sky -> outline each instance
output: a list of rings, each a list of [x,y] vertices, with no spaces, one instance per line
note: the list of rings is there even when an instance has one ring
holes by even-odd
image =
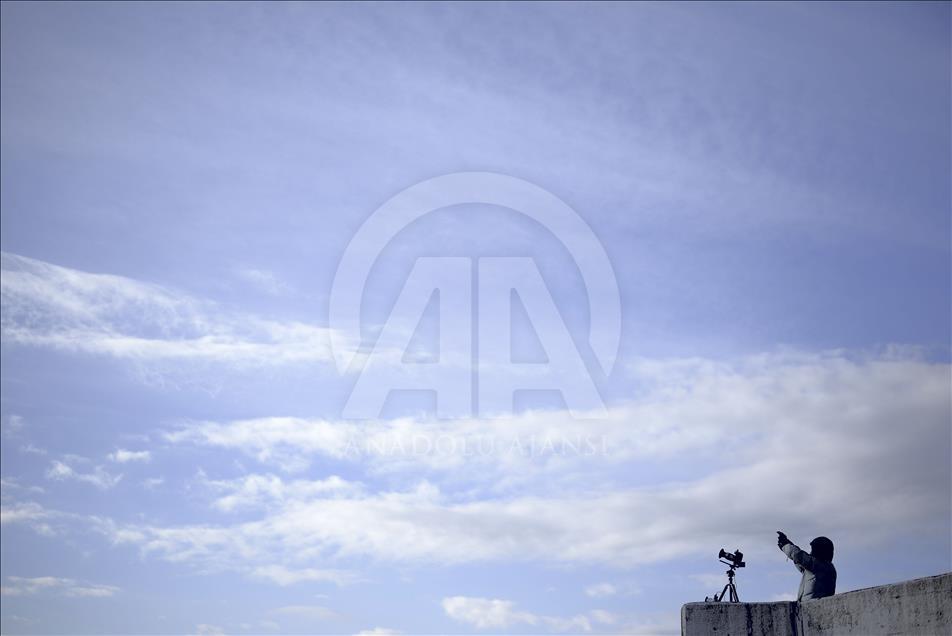
[[[839,592],[952,570],[952,60],[952,12],[948,3],[528,4],[3,3],[2,7],[0,226],[2,256],[0,629],[9,634],[518,633],[678,634],[680,605],[717,593],[726,581],[717,550],[741,549],[748,564],[736,577],[742,601],[793,599],[800,576],[776,546],[776,529],[803,546],[820,533],[835,541]],[[356,299],[356,326],[335,320],[336,293]],[[401,200],[419,214],[401,225],[385,212]],[[366,277],[353,278],[348,253],[367,260]],[[361,239],[384,225],[392,235],[370,247]],[[540,212],[567,209],[563,224]]]

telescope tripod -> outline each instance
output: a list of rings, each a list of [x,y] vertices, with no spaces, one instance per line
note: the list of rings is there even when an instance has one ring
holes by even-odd
[[[725,595],[729,594],[727,602],[740,603],[739,599],[734,581],[735,571],[735,566],[732,564],[726,573],[728,577],[728,582],[724,587],[720,595],[715,594],[713,598],[713,602],[724,602]]]

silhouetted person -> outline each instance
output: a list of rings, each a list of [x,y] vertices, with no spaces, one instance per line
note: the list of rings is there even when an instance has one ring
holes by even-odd
[[[808,554],[790,541],[783,532],[778,532],[778,546],[802,573],[802,577],[798,593],[798,601],[823,598],[834,595],[837,573],[832,563],[834,548],[832,541],[822,536],[815,538],[810,544],[811,552]]]

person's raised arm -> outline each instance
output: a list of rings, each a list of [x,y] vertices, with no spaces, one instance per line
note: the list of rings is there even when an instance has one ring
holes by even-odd
[[[790,541],[783,532],[778,531],[778,546],[793,562],[799,569],[805,569],[810,571],[814,571],[816,564],[816,559],[810,554],[804,551]]]

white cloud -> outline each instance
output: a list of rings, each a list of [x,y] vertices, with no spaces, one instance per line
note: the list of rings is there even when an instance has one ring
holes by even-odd
[[[343,570],[306,568],[300,569],[292,569],[279,565],[263,565],[255,568],[250,572],[251,576],[268,580],[282,586],[286,586],[306,581],[317,582],[330,582],[340,586],[356,582],[358,578],[354,573]]]
[[[725,574],[699,573],[701,574],[692,574],[688,577],[700,584],[701,587],[712,590],[712,592],[718,592],[727,582]]]
[[[635,467],[641,443],[660,450],[672,473],[686,475],[678,481],[639,487],[614,480],[603,457],[545,466],[547,479],[527,482],[530,487],[507,491],[476,473],[510,465],[505,455],[465,459],[439,489],[425,477],[435,469],[430,461],[402,463],[393,475],[395,484],[372,489],[332,477],[287,480],[273,474],[250,474],[235,480],[203,480],[215,521],[176,525],[99,522],[96,528],[118,543],[137,545],[147,555],[209,569],[233,570],[286,585],[301,580],[330,580],[335,560],[362,557],[397,563],[462,563],[494,560],[589,564],[623,567],[699,554],[714,546],[757,545],[778,526],[825,534],[857,546],[871,546],[913,532],[924,541],[947,536],[950,511],[948,451],[950,439],[949,366],[896,355],[860,358],[836,353],[811,356],[761,357],[736,365],[677,361],[655,372],[666,379],[624,408],[645,417],[613,432]],[[228,424],[201,423],[169,434],[169,441],[253,454],[268,462],[299,445],[304,457],[338,447],[334,424],[312,428],[303,420],[269,418]],[[239,521],[221,520],[220,511],[244,510]],[[748,550],[748,556],[777,552],[769,544]],[[412,420],[387,423],[404,435]],[[743,492],[725,507],[724,492]],[[878,506],[852,506],[854,501],[878,501]],[[552,415],[556,433],[563,415]],[[730,461],[709,461],[727,452]],[[545,422],[544,414],[535,414],[532,422]]]
[[[575,419],[565,412],[528,412],[506,419],[421,420],[413,418],[360,422],[284,417],[268,417],[228,422],[191,422],[165,434],[166,441],[239,451],[281,471],[302,471],[320,457],[349,461],[375,474],[440,472],[449,480],[474,482],[497,493],[564,489],[567,481],[597,483],[611,478],[618,467],[636,462],[678,462],[689,456],[699,460],[693,470],[714,464],[716,455],[742,437],[748,440],[734,450],[738,464],[748,465],[774,451],[770,444],[784,444],[810,432],[831,431],[827,443],[844,444],[847,457],[859,452],[847,444],[852,435],[893,437],[892,421],[925,410],[922,425],[934,436],[943,433],[935,424],[948,410],[943,383],[949,376],[949,365],[927,363],[910,355],[889,351],[882,355],[810,354],[789,353],[755,356],[733,363],[698,360],[639,360],[634,368],[638,398],[611,407],[603,418]],[[883,445],[881,452],[898,456]]]
[[[704,503],[715,483],[662,491],[623,490],[619,492],[551,498],[530,497],[457,503],[426,481],[411,491],[387,491],[361,496],[292,500],[256,520],[228,525],[196,525],[176,527],[122,526],[127,541],[139,544],[145,551],[170,560],[189,560],[209,566],[230,567],[232,563],[305,562],[330,556],[366,556],[394,562],[424,562],[457,563],[491,560],[532,560],[629,565],[671,558],[695,551],[707,535],[734,536],[728,518],[714,514],[715,504]],[[697,518],[712,512],[706,521],[697,521],[692,506],[697,508]],[[600,532],[594,535],[590,528],[599,526]]]
[[[29,595],[37,593],[41,590],[65,585],[69,580],[55,577],[36,577],[32,578],[12,577],[7,577],[8,585],[0,588],[1,595],[12,596]]]
[[[34,595],[46,591],[50,591],[71,597],[90,598],[96,598],[111,597],[119,591],[119,587],[107,585],[80,583],[70,578],[50,577],[35,577],[31,578],[8,576],[6,580],[8,584],[0,588],[0,594],[7,596],[21,596]]]
[[[619,617],[615,614],[606,610],[599,609],[595,609],[588,612],[589,616],[592,618],[593,622],[609,625],[615,624],[619,621]]]
[[[230,480],[208,480],[202,474],[200,484],[216,493],[226,493],[212,501],[213,507],[225,512],[278,505],[290,501],[299,501],[321,496],[339,496],[356,493],[362,490],[361,485],[333,476],[320,480],[297,480],[286,482],[279,477],[271,474],[265,475],[250,474],[241,478]]]
[[[617,593],[617,589],[612,583],[603,583],[595,584],[588,586],[585,590],[585,594],[590,597],[599,598],[613,596]]]
[[[119,588],[113,586],[97,585],[91,586],[75,586],[67,590],[67,596],[84,597],[107,597],[112,596],[117,592]]]
[[[328,329],[293,321],[280,322],[228,311],[213,303],[156,285],[120,276],[90,273],[4,252],[2,257],[3,343],[42,347],[71,352],[105,355],[151,365],[164,362],[215,362],[250,367],[331,360]]]
[[[226,632],[222,627],[211,624],[201,623],[196,625],[195,632],[197,636],[223,636]]]
[[[503,630],[523,625],[546,628],[553,631],[581,631],[588,632],[592,629],[590,616],[578,615],[568,618],[540,615],[517,610],[513,601],[461,596],[455,596],[442,599],[442,605],[447,616],[459,622],[466,623],[480,629],[490,629]]]
[[[147,478],[142,481],[142,485],[147,489],[152,490],[164,484],[165,482],[165,477],[154,477],[152,478]]]
[[[47,517],[49,513],[42,508],[39,504],[31,503],[22,503],[9,506],[3,506],[0,516],[0,520],[3,524],[34,520]]]
[[[108,455],[108,457],[111,461],[119,463],[140,462],[147,462],[151,461],[151,455],[150,451],[133,451],[122,449],[118,449],[114,452]]]
[[[602,582],[590,585],[585,588],[585,594],[592,598],[603,598],[613,596],[632,596],[641,593],[641,588],[629,582],[617,583]]]
[[[63,514],[48,510],[35,502],[5,503],[0,507],[0,525],[17,524],[26,525],[41,535],[50,536],[55,534],[52,523]]]
[[[51,480],[58,481],[73,480],[88,483],[100,489],[104,490],[112,488],[122,479],[122,475],[114,475],[107,472],[102,467],[98,466],[90,473],[83,473],[75,470],[67,464],[58,460],[54,460],[46,472],[46,477]]]
[[[292,470],[302,470],[308,466],[310,457],[318,453],[341,458],[346,454],[352,428],[345,424],[338,426],[328,421],[286,417],[270,417],[258,419],[233,421],[229,423],[205,422],[192,423],[177,430],[165,433],[164,438],[171,443],[189,443],[242,451],[263,462],[270,463]]]
[[[7,493],[3,490],[14,490],[32,492],[32,493],[41,494],[46,491],[41,487],[33,485],[24,485],[14,478],[0,478],[0,497],[6,499]]]
[[[538,617],[530,613],[516,611],[513,602],[504,600],[473,597],[457,596],[444,598],[441,603],[445,612],[452,619],[472,625],[480,629],[505,629],[521,623],[532,625],[538,624]]]
[[[312,605],[294,605],[276,608],[270,612],[277,615],[301,618],[314,621],[326,620],[336,618],[339,616],[336,612],[324,606]]]
[[[356,633],[355,636],[394,636],[404,633],[398,630],[380,627],[375,627],[371,629],[362,630]]]
[[[12,437],[18,434],[25,427],[25,420],[21,415],[11,414],[2,419],[2,432],[4,436]]]
[[[235,271],[241,279],[267,294],[278,296],[286,295],[292,291],[290,286],[285,282],[280,279],[271,271],[262,269],[250,268],[240,268]]]

